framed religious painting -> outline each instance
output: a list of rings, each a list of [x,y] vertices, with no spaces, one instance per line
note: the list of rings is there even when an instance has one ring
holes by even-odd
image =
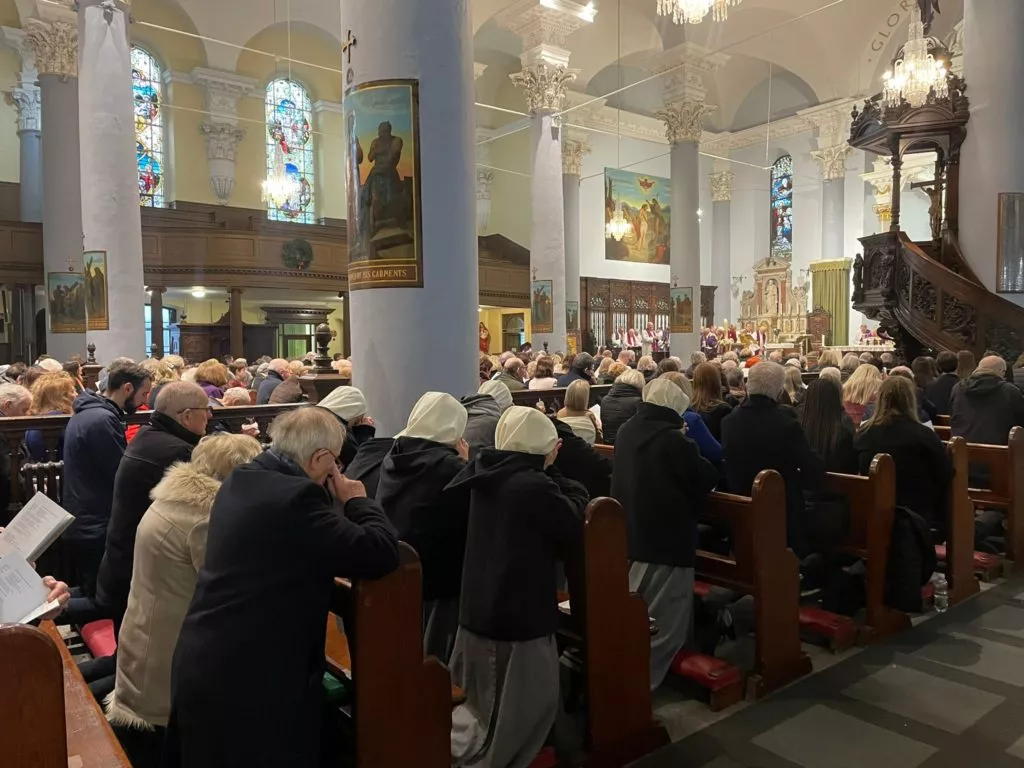
[[[109,330],[109,317],[107,252],[103,250],[83,252],[83,266],[85,286],[85,306],[88,330]]]
[[[554,310],[553,299],[553,280],[534,280],[532,284],[531,297],[531,321],[533,334],[553,333],[553,314]]]
[[[670,333],[692,333],[694,328],[693,321],[693,314],[694,308],[692,287],[672,287],[670,291]]]
[[[668,265],[670,261],[670,250],[671,188],[669,179],[617,169],[605,168],[605,220],[607,224],[614,220],[620,224],[622,237],[606,236],[606,260]]]
[[[579,332],[579,302],[575,301],[566,301],[566,330],[567,334],[573,334]]]
[[[84,274],[65,272],[52,272],[47,274],[47,292],[49,329],[51,333],[84,333],[86,329],[86,286]]]
[[[348,279],[352,290],[391,287],[422,287],[422,228],[418,80],[381,80],[353,86],[344,95],[343,106],[347,151],[348,235],[349,258]]]

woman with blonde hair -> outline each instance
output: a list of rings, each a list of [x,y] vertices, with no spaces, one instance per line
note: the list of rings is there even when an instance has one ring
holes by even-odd
[[[54,373],[45,373],[39,376],[31,386],[32,403],[28,413],[33,416],[46,416],[72,413],[72,404],[77,394],[73,378],[62,371]],[[25,443],[30,458],[35,462],[47,461],[46,443],[41,430],[27,430],[25,434]],[[57,443],[57,452],[54,460],[62,460],[63,454],[64,430],[60,431]]]
[[[644,376],[646,382],[648,382],[655,377],[658,367],[651,356],[641,356],[637,363],[636,370],[640,371]]]
[[[800,370],[797,366],[786,365],[784,379],[784,392],[789,401],[788,404],[794,407],[802,405],[806,392],[806,387],[803,383],[802,376]]]
[[[877,398],[882,381],[882,374],[874,365],[859,365],[843,386],[843,394],[844,408],[856,427],[864,421],[865,410],[869,404],[874,402]]]
[[[945,530],[947,495],[951,471],[944,446],[932,430],[920,423],[915,386],[911,378],[897,375],[888,378],[880,384],[875,412],[859,431],[854,441],[860,474],[868,475],[874,456],[884,453],[892,456],[896,469],[896,505],[907,507],[925,519],[933,527]]]
[[[689,405],[690,409],[699,414],[713,437],[720,442],[721,438],[721,421],[732,412],[732,408],[723,398],[721,378],[718,368],[711,363],[702,363],[696,366],[691,386],[692,392],[692,398]]]
[[[199,571],[205,560],[210,511],[222,481],[235,467],[250,462],[262,453],[259,442],[252,437],[222,433],[202,438],[193,450],[191,461],[173,464],[151,494],[153,501],[138,526],[128,607],[118,636],[116,686],[105,702],[105,709],[132,764],[140,768],[159,765],[162,744],[171,709],[171,663],[177,638],[196,586]]]
[[[610,384],[614,382],[614,378],[610,377],[610,368],[614,361],[611,357],[602,357],[595,375],[598,384]]]
[[[210,398],[217,399],[222,398],[224,389],[230,379],[230,375],[226,366],[214,359],[210,359],[199,365],[195,375],[195,383],[199,384]]]
[[[600,424],[592,411],[589,410],[590,384],[582,380],[572,381],[566,391],[563,408],[558,411],[556,415],[559,420],[570,426],[574,433],[591,445],[603,439]]]

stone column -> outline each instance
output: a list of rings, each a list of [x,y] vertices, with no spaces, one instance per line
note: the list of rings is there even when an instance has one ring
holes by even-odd
[[[79,68],[79,127],[81,150],[82,216],[85,250],[106,250],[108,329],[88,331],[88,341],[96,344],[105,361],[120,356],[139,357],[144,351],[143,307],[144,303],[141,225],[134,129],[134,115],[128,30],[129,6],[120,0],[78,0]]]
[[[1024,4],[1015,0],[964,0],[964,21],[963,68],[970,101],[970,121],[960,159],[959,240],[964,256],[982,284],[991,291],[997,287],[999,193],[1024,193],[1024,156],[1019,141],[1024,133],[1024,102],[1019,98],[1020,74],[1024,69]],[[1006,294],[1005,298],[1024,306],[1024,294]],[[1008,283],[1018,283],[1019,269],[1005,275]],[[1016,263],[1012,257],[1004,267]]]
[[[417,79],[422,108],[419,113],[423,273],[423,288],[362,288],[351,292],[351,331],[354,384],[364,390],[380,436],[392,435],[404,428],[412,406],[425,391],[444,391],[459,397],[478,388],[477,318],[479,301],[475,198],[472,39],[468,4],[463,0],[341,0],[341,14],[357,43],[341,62],[352,85],[399,78]],[[437,348],[441,338],[446,358],[445,365],[425,366],[415,376],[395,375],[399,361],[417,359],[427,350]],[[347,190],[351,201],[356,190]]]
[[[716,326],[731,316],[731,210],[732,186],[735,176],[726,163],[716,160],[715,170],[710,177],[713,209],[712,214],[712,280],[716,288],[716,313],[713,321]]]
[[[580,281],[580,181],[584,154],[590,153],[590,147],[582,137],[567,137],[562,152],[562,177],[564,208],[565,278],[565,293],[567,308],[566,318],[567,328],[567,350],[570,346],[568,340],[571,336],[574,340],[576,351],[583,351],[583,340],[581,336]],[[575,330],[569,332],[568,327],[569,320],[568,310],[571,305],[575,309]],[[586,350],[593,353],[596,349]]]
[[[204,89],[209,118],[198,126],[205,140],[211,189],[221,205],[228,205],[235,186],[236,154],[238,145],[246,134],[245,129],[238,127],[237,101],[250,95],[256,87],[256,80],[226,72],[196,67],[191,74],[192,82]]]
[[[498,14],[497,23],[523,38],[522,70],[510,76],[513,82],[524,90],[531,121],[531,276],[534,281],[551,282],[551,324],[541,326],[531,312],[532,344],[539,351],[546,345],[550,352],[566,352],[566,297],[565,230],[560,125],[557,114],[563,109],[567,87],[576,78],[576,72],[568,68],[570,52],[564,47],[567,36],[593,21],[593,10],[569,0],[562,0],[556,9],[532,0],[522,0]]]
[[[42,214],[44,259],[44,277],[51,272],[82,272],[82,192],[80,166],[78,81],[77,77],[78,29],[74,14],[68,10],[52,8],[49,21],[28,18],[25,23],[25,34],[36,55],[39,78],[42,115],[46,117],[42,124],[42,164],[44,203]],[[64,361],[74,354],[84,355],[87,343],[84,328],[78,333],[54,333],[50,308],[47,302],[46,353]],[[143,342],[139,342],[135,355],[142,353]],[[135,324],[142,326],[141,313]]]
[[[229,307],[230,341],[230,354],[234,357],[244,357],[244,332],[242,312],[242,299],[243,289],[232,287],[229,291],[230,302]]]
[[[842,144],[812,151],[811,155],[818,162],[823,181],[821,234],[821,250],[819,258],[829,260],[844,258],[845,242],[845,159],[850,150],[849,145]]]
[[[491,194],[494,178],[494,172],[488,167],[491,162],[490,152],[491,144],[479,142],[490,137],[494,134],[490,129],[477,127],[475,132],[476,142],[475,151],[476,163],[477,234],[482,236],[488,234],[491,212]]]
[[[23,30],[3,28],[1,32],[4,40],[20,55],[22,63],[18,84],[4,94],[7,103],[16,107],[20,153],[19,176],[20,206],[20,220],[27,222],[43,222],[43,180],[41,138],[41,92],[37,84],[38,76],[34,49],[29,43]]]
[[[151,353],[153,357],[162,358],[168,351],[164,349],[163,340],[164,335],[163,312],[163,294],[166,289],[162,287],[152,287],[150,291],[151,342]]]

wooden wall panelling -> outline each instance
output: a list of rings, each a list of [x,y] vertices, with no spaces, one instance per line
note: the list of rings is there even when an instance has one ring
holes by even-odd
[[[22,283],[43,284],[42,231],[41,224],[12,222],[0,224],[0,282],[7,284]]]

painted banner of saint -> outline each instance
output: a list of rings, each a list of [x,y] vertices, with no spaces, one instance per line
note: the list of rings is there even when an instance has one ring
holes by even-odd
[[[83,265],[85,288],[85,302],[88,330],[109,330],[109,314],[107,268],[107,252],[102,250],[83,252]]]
[[[47,274],[47,288],[49,317],[48,317],[50,333],[84,333],[86,329],[86,286],[84,277],[81,273],[59,272],[52,272]]]
[[[694,328],[693,321],[693,287],[676,287],[670,289],[670,333],[692,333]]]
[[[531,301],[531,320],[533,333],[553,333],[553,280],[536,280],[532,282]]]

